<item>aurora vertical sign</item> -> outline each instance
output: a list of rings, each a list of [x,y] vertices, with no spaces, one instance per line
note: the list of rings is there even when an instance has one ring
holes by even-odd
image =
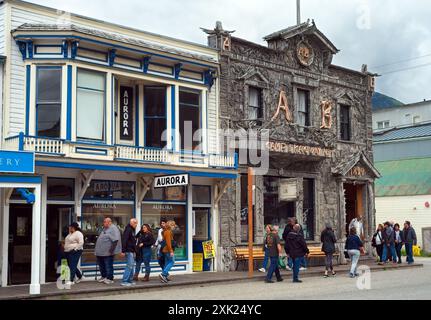
[[[133,92],[133,88],[129,87],[121,86],[120,89],[120,99],[121,97],[120,106],[120,139],[123,140],[133,141],[133,115],[134,107]]]

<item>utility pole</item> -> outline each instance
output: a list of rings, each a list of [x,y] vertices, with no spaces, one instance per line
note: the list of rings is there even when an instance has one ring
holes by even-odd
[[[300,0],[295,1],[297,2],[297,25],[300,25],[301,23],[301,15]]]

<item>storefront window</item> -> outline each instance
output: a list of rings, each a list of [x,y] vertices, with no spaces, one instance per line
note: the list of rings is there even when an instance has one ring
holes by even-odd
[[[135,182],[112,181],[96,180],[92,180],[83,199],[111,200],[134,200],[135,196]]]
[[[56,178],[48,178],[47,185],[47,199],[53,201],[74,201],[75,179]]]
[[[187,188],[183,186],[179,187],[155,188],[152,186],[153,187],[149,190],[145,196],[144,201],[186,201],[187,196],[186,193]]]
[[[211,186],[198,186],[194,185],[192,193],[193,193],[193,203],[198,204],[211,204]]]
[[[161,204],[143,204],[142,209],[142,224],[149,224],[153,231],[155,238],[157,238],[161,218],[164,218],[175,221],[177,227],[173,231],[174,239],[178,246],[175,250],[175,255],[176,259],[187,259],[187,253],[186,230],[187,226],[186,221],[186,206],[173,204],[159,203]],[[155,252],[153,252],[153,259],[156,259]]]
[[[279,201],[279,188],[280,178],[276,177],[264,177],[264,225],[270,224],[279,226],[281,236],[286,226],[288,218],[295,217],[296,203],[294,202]]]

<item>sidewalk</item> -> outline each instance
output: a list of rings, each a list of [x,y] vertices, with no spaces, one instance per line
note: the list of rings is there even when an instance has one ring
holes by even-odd
[[[173,281],[168,284],[161,283],[157,276],[152,277],[149,282],[138,282],[137,286],[129,287],[122,287],[120,284],[121,280],[116,280],[115,284],[111,285],[99,284],[92,279],[73,286],[71,290],[59,290],[55,283],[42,285],[41,291],[41,295],[35,296],[28,295],[29,289],[29,285],[0,288],[0,300],[16,300],[39,299],[61,299],[86,298],[97,296],[115,295],[125,293],[137,293],[169,287],[206,285],[225,282],[228,283],[242,281],[264,281],[264,273],[255,272],[253,278],[249,280],[247,272],[239,271],[240,272],[212,273],[198,273],[173,276]],[[424,267],[420,263],[412,265],[403,264],[394,266],[390,264],[383,266],[378,265],[373,261],[361,261],[359,265],[366,265],[370,266],[372,271],[383,271],[396,269],[419,268]],[[300,273],[300,277],[304,278],[311,277],[323,276],[324,267],[313,267]],[[335,268],[339,276],[343,276],[347,274],[349,269],[348,265],[335,266]],[[282,274],[286,281],[291,280],[291,272],[282,270]]]

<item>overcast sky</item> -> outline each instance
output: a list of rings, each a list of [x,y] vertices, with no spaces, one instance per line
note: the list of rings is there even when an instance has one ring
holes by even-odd
[[[314,19],[319,29],[341,50],[336,56],[333,63],[359,70],[364,63],[369,64],[369,69],[382,75],[377,82],[377,90],[407,103],[431,98],[431,1],[421,0],[301,0],[302,21],[308,18]],[[112,0],[32,0],[32,2],[148,31],[199,43],[206,44],[206,36],[198,27],[212,28],[217,20],[222,21],[225,29],[236,30],[235,36],[259,43],[264,44],[262,38],[268,34],[296,23],[296,0]]]

